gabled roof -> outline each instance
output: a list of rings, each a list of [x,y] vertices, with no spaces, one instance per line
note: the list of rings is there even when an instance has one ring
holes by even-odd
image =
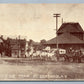
[[[81,40],[75,36],[71,35],[73,34],[68,33],[64,33],[58,36],[58,43],[61,44],[84,44],[84,41],[82,40]],[[46,42],[46,44],[56,44],[56,41],[57,37],[54,38]]]
[[[84,33],[83,29],[82,28],[79,23],[72,23],[68,22],[70,23],[63,23],[60,28],[59,28],[57,33],[72,32],[83,32]]]

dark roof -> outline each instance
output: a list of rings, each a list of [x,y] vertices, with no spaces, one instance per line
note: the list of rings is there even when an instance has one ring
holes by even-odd
[[[60,28],[59,28],[57,33],[72,32],[83,32],[84,33],[83,29],[82,28],[79,23],[63,23]]]
[[[69,33],[64,33],[58,36],[58,43],[61,44],[84,44],[84,41],[82,40],[81,40],[75,36],[74,36]],[[54,38],[46,42],[46,44],[56,44],[56,41],[57,37]]]

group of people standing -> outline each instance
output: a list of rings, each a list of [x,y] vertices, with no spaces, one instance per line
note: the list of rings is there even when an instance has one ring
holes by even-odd
[[[59,62],[59,59],[63,57],[64,59],[64,61],[72,62],[76,62],[81,63],[82,62],[82,58],[84,58],[84,55],[82,51],[80,50],[82,49],[78,49],[68,48],[70,49],[66,49],[66,53],[63,55],[62,53],[60,56],[59,50],[57,53],[57,50],[55,54],[54,54],[57,59]],[[38,56],[42,57],[40,56],[45,56],[46,57],[45,53],[43,52],[45,51],[35,50],[33,49],[35,48],[30,48],[27,52],[27,54],[25,54],[29,57],[32,57]],[[51,55],[53,55],[51,52],[50,54],[49,52],[48,57],[54,57]],[[47,51],[46,53],[48,53]],[[34,55],[35,55],[36,56],[34,56]]]
[[[67,50],[66,56],[66,60],[70,61],[71,58],[73,61],[74,62],[78,62],[79,64],[84,56],[81,50],[82,49],[73,49],[71,48]]]

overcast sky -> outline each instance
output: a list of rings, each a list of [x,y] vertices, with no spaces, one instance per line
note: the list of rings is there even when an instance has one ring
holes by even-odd
[[[15,36],[16,34],[16,36],[20,35],[23,36],[29,40],[29,39],[33,39],[35,41],[39,41],[43,39],[49,40],[50,39],[54,37],[55,37],[55,22],[56,24],[55,19],[53,16],[54,13],[59,13],[61,14],[61,18],[60,16],[58,21],[59,25],[59,28],[62,23],[62,17],[65,23],[66,22],[79,22],[83,29],[84,27],[84,4],[0,4],[0,34],[9,36],[12,35],[10,36]]]

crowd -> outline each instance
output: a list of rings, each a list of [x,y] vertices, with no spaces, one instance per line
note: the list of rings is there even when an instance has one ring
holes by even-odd
[[[58,61],[63,58],[62,62],[63,61],[74,62],[83,62],[81,61],[84,57],[83,51],[80,50],[82,49],[74,49],[70,48],[65,50],[66,49],[57,49],[59,50],[55,49],[46,48],[42,50],[34,50],[32,47],[29,52],[28,53],[27,55],[26,53],[27,56],[33,58],[31,59],[36,58],[36,60],[39,56],[39,59],[43,59],[46,60],[51,59],[49,60],[53,61],[51,60]]]

